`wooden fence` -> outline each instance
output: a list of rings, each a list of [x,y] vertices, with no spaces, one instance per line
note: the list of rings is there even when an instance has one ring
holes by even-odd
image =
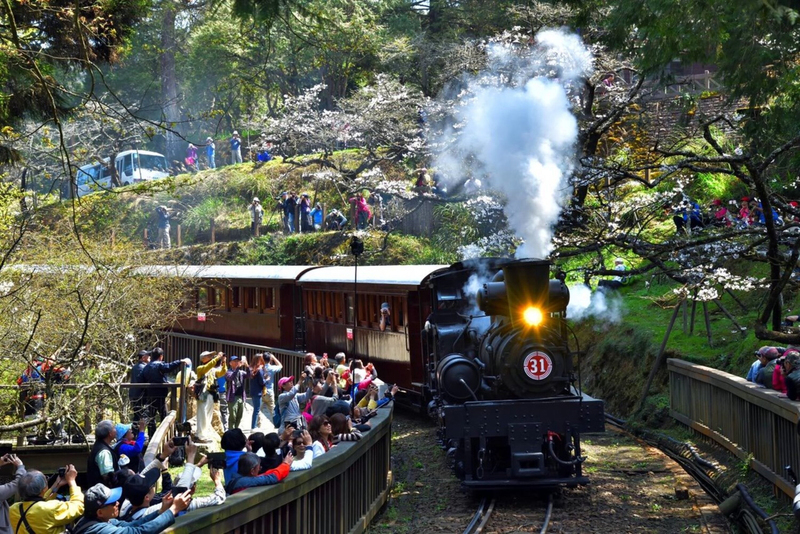
[[[386,501],[391,485],[390,456],[392,408],[379,409],[379,414],[372,419],[372,427],[360,441],[340,444],[315,461],[312,469],[292,473],[283,481],[276,485],[250,489],[229,497],[223,505],[196,510],[177,519],[176,523],[163,532],[181,534],[195,533],[214,534],[218,533],[255,534],[358,534],[362,533]]]
[[[800,436],[797,431],[800,418],[800,402],[794,402],[780,396],[779,392],[762,388],[741,378],[721,371],[675,359],[668,359],[670,389],[670,412],[675,419],[719,443],[741,459],[749,461],[750,467],[770,481],[779,489],[794,498],[794,486],[785,477],[784,467],[790,465],[797,471],[800,467]]]

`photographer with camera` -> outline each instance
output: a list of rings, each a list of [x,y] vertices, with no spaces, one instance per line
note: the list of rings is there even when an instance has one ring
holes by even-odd
[[[218,440],[219,436],[212,427],[212,421],[214,409],[214,404],[219,398],[217,378],[223,377],[227,372],[227,363],[223,352],[205,351],[199,355],[200,363],[197,368],[197,380],[194,387],[197,400],[197,416],[196,443],[207,443]],[[216,366],[221,360],[222,366]],[[214,438],[213,434],[217,434]]]
[[[0,485],[0,534],[11,533],[9,518],[9,507],[8,500],[15,496],[20,479],[26,474],[26,470],[21,459],[15,455],[8,453],[0,457],[0,466],[12,464],[15,466],[15,471],[14,478],[6,484]]]
[[[10,507],[9,512],[10,527],[12,532],[26,533],[31,532],[62,532],[66,526],[80,518],[84,511],[84,495],[76,482],[77,471],[73,465],[68,465],[60,470],[52,487],[48,489],[47,485],[48,481],[44,474],[38,471],[29,471],[19,479],[18,485],[19,501]],[[69,486],[69,501],[61,501],[56,498],[57,491],[64,486]],[[16,461],[21,465],[20,461],[14,457]]]
[[[127,467],[136,473],[140,472],[144,466],[142,456],[146,439],[143,429],[148,427],[148,417],[142,417],[136,425],[135,430],[133,425],[129,425],[117,423],[116,428],[117,441],[114,447],[118,459],[123,453],[130,461]]]

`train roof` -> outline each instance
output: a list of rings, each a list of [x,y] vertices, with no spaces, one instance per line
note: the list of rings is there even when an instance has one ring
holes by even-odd
[[[305,271],[316,269],[316,266],[302,266],[294,265],[284,266],[234,265],[230,266],[226,265],[160,265],[141,267],[142,274],[174,276],[189,278],[212,279],[226,279],[231,280],[242,279],[295,280]]]
[[[416,286],[420,285],[428,276],[435,272],[450,267],[447,265],[405,265],[401,266],[358,266],[357,280],[358,284],[386,284]],[[353,283],[355,274],[353,266],[330,266],[311,270],[301,275],[298,281],[301,285],[307,283]]]

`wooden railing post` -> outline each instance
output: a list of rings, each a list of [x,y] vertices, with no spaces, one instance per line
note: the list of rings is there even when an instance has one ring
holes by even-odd
[[[176,234],[176,238],[177,246],[179,249],[182,245],[182,234],[181,225],[177,223]]]
[[[144,248],[147,249],[149,248],[149,241],[148,234],[148,230],[146,227],[143,232],[143,238]]]
[[[214,218],[211,218],[210,223],[210,240],[211,244],[215,244],[215,222]]]
[[[111,245],[112,250],[115,246],[115,229],[113,228],[112,227],[110,236],[111,244]]]

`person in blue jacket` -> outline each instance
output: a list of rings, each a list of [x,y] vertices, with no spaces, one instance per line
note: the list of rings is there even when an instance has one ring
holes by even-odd
[[[118,457],[122,454],[126,455],[130,461],[128,468],[138,474],[143,468],[144,464],[142,457],[144,446],[146,440],[144,430],[147,426],[148,422],[148,418],[144,417],[139,421],[139,427],[138,434],[135,439],[131,424],[116,423],[117,438],[117,442],[114,447]]]
[[[237,472],[230,481],[226,483],[226,490],[228,494],[234,494],[251,487],[256,487],[277,484],[289,474],[291,465],[293,461],[293,454],[289,452],[281,464],[276,468],[259,474],[261,462],[259,456],[251,452],[247,452],[240,458]]]
[[[208,169],[216,169],[215,156],[215,145],[214,141],[212,137],[208,137],[206,141],[206,153],[208,165]]]

